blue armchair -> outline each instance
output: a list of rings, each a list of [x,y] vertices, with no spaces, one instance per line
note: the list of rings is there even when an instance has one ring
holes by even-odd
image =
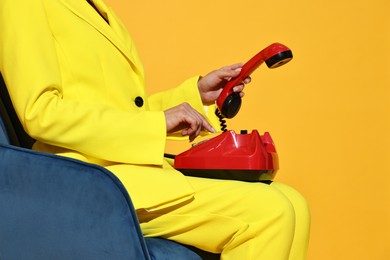
[[[0,218],[0,259],[81,259],[85,260],[116,259],[201,259],[219,258],[217,255],[211,254],[161,238],[144,238],[141,232],[137,217],[130,198],[127,192],[121,183],[111,172],[100,166],[50,154],[34,151],[30,149],[32,141],[23,130],[15,114],[3,81],[0,77]]]

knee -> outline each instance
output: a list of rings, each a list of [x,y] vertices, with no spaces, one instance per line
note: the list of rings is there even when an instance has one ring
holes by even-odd
[[[277,189],[284,194],[293,206],[295,213],[299,218],[300,220],[310,222],[310,209],[309,204],[305,197],[303,195],[293,188],[287,185],[282,183],[275,182],[271,184],[271,186]]]
[[[296,213],[295,208],[293,204],[289,199],[288,197],[284,196],[284,194],[282,194],[278,193],[278,197],[275,201],[275,205],[277,205],[280,216],[284,221],[286,225],[291,227],[294,228],[296,217]]]
[[[261,204],[266,207],[269,215],[273,220],[274,222],[278,222],[285,227],[289,226],[293,227],[295,222],[295,209],[293,204],[287,196],[286,196],[277,189],[276,189],[269,185],[269,189],[266,193],[262,192],[261,197],[258,197],[257,205]]]
[[[271,186],[268,191],[266,196],[259,200],[257,204],[263,204],[263,209],[268,213],[259,213],[263,215],[257,215],[256,225],[255,226],[259,227],[258,231],[256,236],[264,236],[265,233],[270,234],[281,243],[286,245],[286,249],[290,246],[293,240],[296,226],[296,216],[294,207],[290,200],[282,193],[276,189]]]

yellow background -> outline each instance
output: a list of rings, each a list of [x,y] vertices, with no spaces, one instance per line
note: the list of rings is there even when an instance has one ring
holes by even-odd
[[[264,65],[252,75],[252,83],[246,87],[246,93],[240,113],[228,122],[230,130],[258,129],[261,133],[269,130],[277,146],[281,167],[276,178],[297,188],[310,202],[312,213],[312,232],[308,260],[349,259],[390,259],[390,110],[389,106],[390,68],[390,0],[291,1],[227,0],[222,1],[204,0],[191,1],[177,0],[166,1],[156,0],[133,1],[115,0],[104,0],[111,5],[124,22],[136,43],[145,67],[147,84],[150,93],[174,86],[191,76],[205,73],[231,63],[244,62],[272,42],[282,42],[292,49],[295,58],[288,64],[272,71]],[[189,148],[188,142],[177,143],[167,143],[167,151],[176,153]]]

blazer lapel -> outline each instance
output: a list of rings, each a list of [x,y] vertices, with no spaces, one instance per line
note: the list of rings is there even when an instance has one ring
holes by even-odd
[[[84,20],[92,26],[108,39],[111,43],[115,45],[132,64],[137,68],[139,64],[136,64],[132,57],[131,45],[133,44],[132,41],[127,42],[123,37],[120,37],[121,33],[123,33],[121,28],[118,27],[118,23],[115,18],[105,4],[99,0],[93,0],[97,8],[102,15],[107,18],[109,24],[100,16],[86,0],[59,0],[69,9],[75,14]],[[116,30],[121,30],[120,32]]]

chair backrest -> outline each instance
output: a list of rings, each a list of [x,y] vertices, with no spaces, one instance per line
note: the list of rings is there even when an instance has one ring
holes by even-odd
[[[10,141],[8,134],[8,132],[6,128],[6,124],[4,123],[3,116],[3,111],[5,111],[4,105],[3,104],[1,100],[0,101],[0,112],[1,110],[0,117],[0,144],[11,144]]]
[[[35,141],[35,140],[28,135],[24,130],[15,111],[6,86],[1,73],[0,74],[0,117],[1,121],[0,126],[1,126],[0,133],[0,142],[14,145],[30,149]]]

